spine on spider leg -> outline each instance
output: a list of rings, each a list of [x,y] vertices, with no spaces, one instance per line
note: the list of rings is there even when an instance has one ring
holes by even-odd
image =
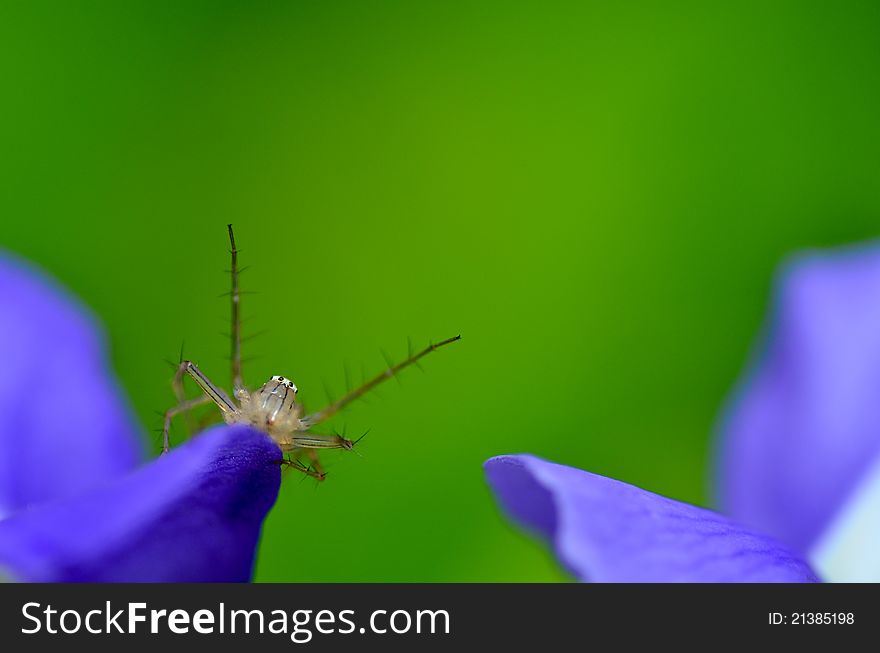
[[[386,380],[396,376],[400,371],[409,366],[415,364],[426,355],[444,346],[459,340],[462,336],[458,335],[432,344],[415,354],[410,356],[405,360],[395,365],[389,365],[387,369],[366,382],[361,386],[350,392],[321,410],[305,417],[302,421],[308,427],[322,422],[338,412],[351,402],[361,397]]]
[[[231,249],[231,353],[233,393],[238,394],[239,389],[243,388],[241,365],[241,347],[240,296],[238,266],[238,254],[232,224],[227,225]]]

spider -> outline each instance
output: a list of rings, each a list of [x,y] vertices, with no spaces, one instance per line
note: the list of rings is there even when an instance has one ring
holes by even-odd
[[[181,360],[172,383],[178,404],[165,412],[162,454],[169,452],[169,431],[172,418],[212,401],[219,409],[226,424],[248,424],[269,435],[288,456],[280,462],[318,480],[324,480],[326,475],[319,462],[317,450],[324,449],[352,450],[357,442],[340,435],[316,433],[310,430],[328,419],[384,381],[391,378],[429,353],[460,339],[460,335],[432,344],[398,364],[390,365],[382,372],[317,412],[304,415],[303,405],[296,402],[298,389],[294,382],[280,375],[273,376],[255,391],[249,391],[242,381],[240,299],[238,256],[232,225],[227,226],[231,250],[231,365],[233,393],[231,397],[220,387],[211,381],[191,360]],[[199,398],[185,399],[183,381],[188,374],[204,393]],[[305,455],[310,461],[308,467],[299,459]]]

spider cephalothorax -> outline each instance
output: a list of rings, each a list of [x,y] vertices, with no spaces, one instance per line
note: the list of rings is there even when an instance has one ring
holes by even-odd
[[[392,366],[321,410],[304,416],[303,406],[296,401],[298,387],[290,380],[277,374],[255,391],[249,391],[243,384],[241,371],[240,296],[238,281],[237,252],[232,226],[228,225],[232,259],[232,359],[233,399],[221,388],[211,382],[192,361],[181,361],[174,379],[174,387],[179,404],[166,412],[163,440],[163,452],[168,452],[170,423],[173,416],[212,401],[218,406],[226,424],[248,424],[268,434],[288,456],[282,462],[320,480],[325,476],[317,457],[317,449],[353,449],[355,442],[337,434],[312,433],[311,428],[325,421],[382,382],[436,349],[459,339],[459,335],[432,345]],[[204,394],[200,398],[185,400],[183,380],[187,374],[199,385]],[[302,454],[310,460],[308,467],[299,460]]]
[[[295,401],[298,389],[292,381],[280,376],[274,376],[253,393],[243,388],[236,394],[239,399],[239,410],[225,417],[227,423],[247,423],[269,434],[279,445],[283,451],[293,451],[297,449],[336,448],[351,449],[353,445],[351,441],[337,435],[314,434],[308,431],[309,425],[302,419],[303,407]]]
[[[264,430],[281,443],[287,433],[304,429],[301,423],[302,406],[296,402],[297,386],[284,377],[274,376],[253,393],[243,388],[236,393],[240,403],[240,414],[236,416],[235,422],[247,422],[260,429]]]

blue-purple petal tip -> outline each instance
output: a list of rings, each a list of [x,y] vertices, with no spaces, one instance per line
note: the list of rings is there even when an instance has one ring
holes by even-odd
[[[564,567],[582,581],[613,582],[814,582],[818,579],[808,565],[797,555],[775,540],[752,531],[714,512],[654,494],[628,484],[574,468],[549,462],[530,455],[506,455],[489,459],[484,466],[488,482],[506,513],[515,521],[547,539]]]

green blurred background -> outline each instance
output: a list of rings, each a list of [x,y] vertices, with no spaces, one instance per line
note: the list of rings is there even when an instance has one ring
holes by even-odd
[[[325,403],[324,383],[341,394],[346,361],[356,378],[384,367],[380,348],[400,359],[410,335],[417,346],[461,332],[463,340],[441,352],[344,416],[350,434],[373,428],[358,456],[330,456],[328,481],[319,487],[290,476],[265,527],[255,576],[262,581],[531,581],[564,579],[548,552],[502,520],[484,483],[480,464],[494,454],[528,451],[689,501],[710,504],[711,435],[721,404],[739,375],[764,314],[774,268],[784,255],[800,248],[876,237],[880,212],[880,4],[869,2],[694,3],[408,2],[215,2],[6,2],[0,10],[0,244],[42,264],[91,305],[107,326],[115,365],[155,450],[161,411],[173,402],[165,359],[176,359],[181,342],[207,373],[227,386],[226,222],[235,223],[245,272],[245,334],[266,333],[246,344],[246,378],[255,386],[274,373],[292,377],[309,408]]]

